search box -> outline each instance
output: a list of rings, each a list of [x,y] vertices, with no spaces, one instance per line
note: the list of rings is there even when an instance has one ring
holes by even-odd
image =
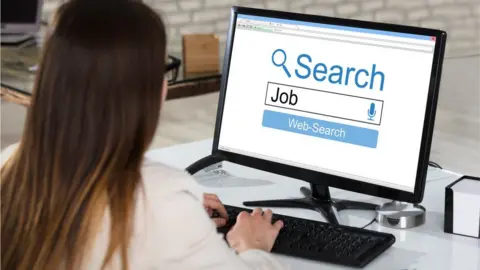
[[[265,101],[265,105],[280,108],[296,111],[325,116],[340,119],[370,124],[379,126],[381,122],[384,101],[362,97],[342,94],[282,84],[270,82],[267,85]]]

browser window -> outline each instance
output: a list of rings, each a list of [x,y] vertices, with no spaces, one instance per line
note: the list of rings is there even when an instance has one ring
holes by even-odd
[[[411,192],[414,188],[434,52],[435,37],[359,28],[279,19],[255,16],[238,15],[235,28],[219,142],[219,148],[223,150],[296,166]],[[398,170],[398,164],[402,164],[402,170]]]

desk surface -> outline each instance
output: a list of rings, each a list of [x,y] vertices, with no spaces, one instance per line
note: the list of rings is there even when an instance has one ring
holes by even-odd
[[[391,233],[397,238],[396,243],[383,254],[364,268],[374,270],[431,270],[480,270],[480,240],[472,238],[443,233],[444,191],[445,186],[457,179],[460,175],[448,171],[431,168],[428,174],[424,200],[422,204],[427,210],[426,223],[419,227],[406,230],[399,230],[382,227],[375,223],[367,228],[373,230]],[[225,204],[241,206],[244,200],[251,200],[296,197],[302,196],[298,188],[309,185],[305,182],[292,180],[292,179],[228,163],[223,167],[232,177],[227,177],[222,187],[217,187],[198,180],[205,192],[216,193]],[[183,169],[196,160],[209,154],[211,150],[212,140],[206,140],[159,149],[153,149],[146,154],[148,158],[158,161],[176,168]],[[319,269],[325,270],[342,269],[351,269],[344,267],[277,255],[282,260],[296,270]],[[342,211],[340,215],[340,222],[345,225],[361,227],[367,224],[375,215],[370,211]],[[373,197],[331,188],[332,197],[379,203],[385,200]],[[276,213],[322,221],[323,217],[315,212],[307,210],[277,208],[272,210]],[[246,182],[244,178],[251,179]]]

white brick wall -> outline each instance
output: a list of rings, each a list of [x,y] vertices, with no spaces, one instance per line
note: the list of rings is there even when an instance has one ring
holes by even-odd
[[[227,21],[229,16],[229,12],[226,10],[216,11],[218,10],[205,10],[201,11],[197,11],[193,12],[193,23],[200,23],[216,21]]]
[[[392,9],[383,9],[375,12],[375,20],[378,21],[394,23],[402,23],[404,20],[404,13],[402,10]]]
[[[386,7],[391,8],[396,8],[400,10],[411,9],[421,7],[425,5],[427,1],[423,0],[385,0],[386,2]]]
[[[202,6],[202,5],[201,1],[195,0],[187,0],[185,1],[179,1],[179,5],[181,9],[186,11],[195,10],[200,10]]]
[[[330,16],[335,16],[336,12],[334,7],[325,5],[314,5],[307,7],[296,12],[319,15]]]
[[[269,0],[271,1],[266,1],[266,8],[276,10],[286,10],[287,8],[288,1],[284,0]]]
[[[238,1],[236,0],[205,0],[205,8],[216,7],[228,7],[232,5],[236,5]],[[182,0],[176,0],[178,1],[184,1]],[[171,0],[174,1],[176,1],[175,0]],[[196,0],[199,1],[201,0]]]
[[[168,27],[169,39],[169,51],[179,55],[181,51],[181,35],[189,33],[216,33],[222,42],[221,47],[223,49],[228,27],[229,8],[233,5],[284,10],[295,12],[377,21],[443,29],[448,32],[447,55],[458,55],[476,53],[480,52],[480,0],[143,0],[161,13]],[[46,0],[47,3],[58,2],[62,0]]]
[[[361,6],[363,12],[366,12],[374,10],[379,10],[384,7],[384,1],[382,0],[369,0],[365,1],[362,1]]]
[[[290,5],[291,8],[304,8],[308,6],[310,4],[312,4],[313,0],[295,0],[297,1],[292,1],[292,3]]]
[[[178,25],[182,25],[187,24],[190,22],[191,18],[190,14],[187,12],[179,12],[173,13],[165,12],[162,8],[160,11],[162,14],[165,22],[171,27],[175,27]]]
[[[162,5],[162,11],[165,12],[177,12],[178,10],[178,6],[176,2],[172,1],[173,2],[165,3]]]
[[[421,8],[419,9],[415,9],[407,12],[407,19],[409,20],[416,21],[424,19],[429,17],[430,15],[430,9],[428,8]]]
[[[466,5],[452,4],[448,4],[450,5],[444,5],[436,7],[433,8],[433,12],[431,13],[435,16],[444,17],[454,18],[463,17],[467,16],[472,15],[470,8]]]
[[[337,14],[341,16],[342,17],[347,17],[352,15],[358,12],[359,9],[358,4],[359,3],[350,2],[348,3],[339,4],[336,8]]]

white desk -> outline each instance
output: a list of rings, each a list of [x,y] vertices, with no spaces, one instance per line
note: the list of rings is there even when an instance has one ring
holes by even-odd
[[[364,269],[384,270],[480,270],[480,240],[472,238],[443,233],[444,188],[460,176],[455,173],[433,168],[429,170],[424,200],[422,204],[427,209],[426,222],[423,226],[412,229],[404,230],[390,229],[374,224],[366,228],[391,233],[396,236],[396,241],[392,247],[368,265]],[[227,163],[223,167],[229,173],[235,176],[254,179],[248,185],[234,186],[236,184],[241,184],[241,179],[230,178],[230,187],[214,188],[210,186],[203,186],[205,192],[216,193],[225,204],[245,207],[241,204],[245,200],[252,200],[297,197],[302,196],[299,190],[300,186],[309,186],[306,182],[293,180],[289,178],[271,174],[233,164]],[[152,150],[147,153],[147,157],[179,169],[184,169],[193,162],[207,155],[211,152],[212,139],[165,148]],[[346,267],[276,255],[295,270],[319,269],[323,270],[338,269],[350,269]],[[374,217],[374,213],[367,211],[341,211],[340,216],[340,222],[345,225],[361,227],[367,224]],[[325,221],[320,214],[309,210],[276,208],[272,210],[276,213],[322,221]],[[336,189],[331,189],[331,196],[337,198],[345,198],[377,203],[381,203],[382,199]],[[269,183],[261,185],[254,184],[257,179],[267,180]]]

